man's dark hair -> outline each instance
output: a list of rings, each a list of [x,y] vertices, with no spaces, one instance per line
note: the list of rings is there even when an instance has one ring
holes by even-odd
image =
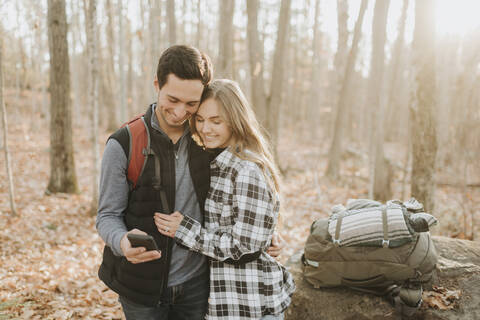
[[[157,71],[157,75],[158,85],[160,89],[166,84],[168,75],[172,73],[179,78],[185,80],[200,80],[204,86],[208,85],[211,81],[213,72],[212,65],[208,56],[192,46],[178,45],[170,47],[163,52],[159,60]]]

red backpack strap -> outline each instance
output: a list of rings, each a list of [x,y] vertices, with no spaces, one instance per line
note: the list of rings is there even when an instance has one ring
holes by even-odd
[[[150,148],[150,136],[148,131],[148,127],[145,122],[143,115],[141,115],[136,117],[124,124],[126,127],[129,134],[129,146],[128,163],[127,178],[132,184],[132,189],[136,186],[138,179],[143,172],[147,159],[148,151]]]

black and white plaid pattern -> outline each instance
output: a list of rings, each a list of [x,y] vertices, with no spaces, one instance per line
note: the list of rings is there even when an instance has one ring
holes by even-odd
[[[279,202],[272,194],[259,167],[253,162],[240,159],[226,149],[211,163],[211,185],[205,205],[205,229],[197,221],[185,215],[175,235],[176,241],[194,250],[212,258],[210,266],[210,286],[209,309],[206,319],[258,319],[267,314],[279,314],[287,308],[291,301],[291,296],[295,289],[293,278],[285,268],[265,252],[269,245],[278,218]],[[230,258],[237,260],[246,254],[262,251],[259,258],[251,262],[236,265],[222,262]]]

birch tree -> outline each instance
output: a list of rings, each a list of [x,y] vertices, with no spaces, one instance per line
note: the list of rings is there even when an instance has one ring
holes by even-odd
[[[51,96],[50,111],[51,116],[50,123],[50,180],[47,188],[47,192],[55,193],[57,192],[74,193],[78,191],[75,169],[72,130],[72,117],[70,93],[70,75],[68,49],[67,34],[67,25],[64,0],[48,0],[48,27],[50,59],[50,92]]]

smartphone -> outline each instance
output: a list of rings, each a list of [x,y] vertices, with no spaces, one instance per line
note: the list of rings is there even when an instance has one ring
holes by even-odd
[[[147,251],[155,250],[159,250],[154,239],[151,235],[147,235],[139,234],[127,233],[127,237],[130,242],[132,247],[145,247]]]

